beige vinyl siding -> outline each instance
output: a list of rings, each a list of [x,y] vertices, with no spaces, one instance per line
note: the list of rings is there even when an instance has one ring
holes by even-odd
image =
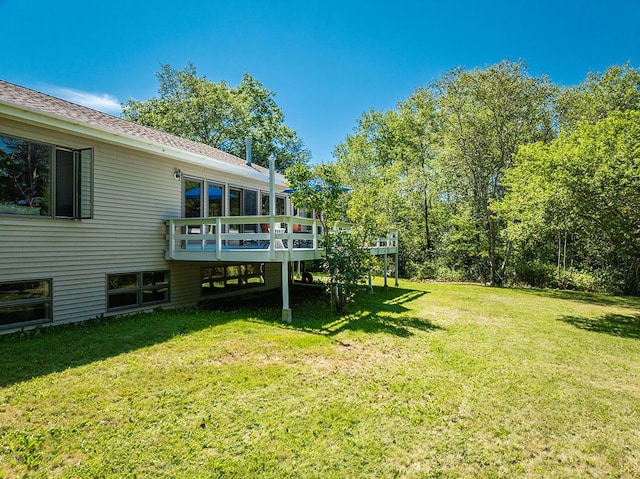
[[[182,217],[182,182],[173,178],[176,167],[185,175],[262,190],[268,189],[268,185],[254,181],[247,185],[241,178],[200,167],[112,144],[60,133],[52,130],[18,123],[0,118],[0,133],[72,148],[94,148],[94,219],[73,220],[0,215],[0,281],[18,281],[24,279],[52,279],[54,323],[79,321],[106,314],[106,278],[107,274],[146,271],[170,271],[171,291],[171,306],[184,306],[197,303],[200,298],[200,263],[165,261],[164,256],[166,245],[164,219]],[[280,286],[280,267],[278,263],[267,265],[264,289]]]
[[[273,288],[280,288],[281,284],[281,263],[266,263],[265,266],[264,276],[265,278],[265,284]]]

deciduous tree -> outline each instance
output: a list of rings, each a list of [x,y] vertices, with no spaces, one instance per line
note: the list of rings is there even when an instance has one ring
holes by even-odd
[[[158,96],[145,101],[131,100],[123,104],[122,116],[127,119],[215,147],[240,157],[246,157],[246,137],[251,136],[253,159],[257,164],[268,166],[268,156],[273,153],[277,156],[276,169],[281,171],[296,163],[306,163],[310,158],[310,153],[294,131],[284,123],[284,114],[275,101],[275,93],[268,89],[246,72],[237,88],[233,88],[224,81],[216,83],[197,75],[196,67],[190,64],[180,72],[169,65],[161,65],[161,70],[155,74],[159,83]]]
[[[546,77],[531,77],[524,64],[504,61],[496,65],[470,71],[456,69],[445,75],[435,83],[438,108],[443,118],[443,142],[444,146],[441,164],[458,201],[469,201],[471,219],[480,235],[478,239],[483,251],[476,258],[482,279],[488,279],[491,284],[499,284],[503,282],[511,245],[501,243],[502,222],[490,211],[490,203],[504,195],[503,174],[512,166],[514,155],[520,145],[537,141],[548,141],[553,137],[551,101],[555,90]]]
[[[504,180],[510,191],[496,206],[510,222],[509,233],[523,239],[550,229],[556,232],[567,231],[581,235],[589,246],[587,263],[594,264],[598,269],[612,273],[619,278],[620,292],[637,294],[640,271],[640,111],[613,112],[593,124],[586,121],[578,123],[573,131],[562,134],[549,145],[537,144],[522,148],[518,154],[516,164]]]
[[[294,205],[314,210],[319,213],[322,226],[325,250],[324,265],[329,275],[327,290],[330,295],[332,308],[336,313],[341,314],[356,293],[369,270],[371,257],[365,246],[368,238],[366,225],[356,225],[350,232],[340,231],[334,227],[337,221],[345,219],[347,205],[345,188],[341,185],[335,165],[319,165],[313,168],[299,163],[286,170],[286,178],[292,190],[291,198]]]

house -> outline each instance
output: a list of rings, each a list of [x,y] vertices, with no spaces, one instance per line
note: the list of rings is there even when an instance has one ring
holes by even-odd
[[[284,320],[289,320],[288,287],[292,262],[319,258],[323,255],[320,228],[315,219],[293,216],[284,178],[270,170],[210,147],[7,82],[0,80],[0,333],[158,308],[191,306],[205,299],[282,288]],[[372,254],[397,254],[397,238],[393,236],[372,247]]]

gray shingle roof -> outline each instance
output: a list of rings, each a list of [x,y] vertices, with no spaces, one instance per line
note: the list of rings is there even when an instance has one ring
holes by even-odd
[[[107,131],[149,141],[188,152],[200,155],[227,163],[242,166],[246,165],[245,160],[208,145],[185,139],[172,134],[145,126],[58,98],[2,80],[0,80],[0,101],[26,107],[56,117],[79,122]],[[253,168],[268,173],[268,169],[254,164]]]

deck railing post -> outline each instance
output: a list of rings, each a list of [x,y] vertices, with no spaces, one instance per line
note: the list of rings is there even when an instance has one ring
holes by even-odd
[[[293,235],[294,233],[293,228],[293,224],[290,216],[288,220],[286,223],[286,227],[285,231],[287,236],[287,248],[289,251],[289,255],[291,259],[293,256],[294,242]]]
[[[168,220],[166,223],[168,230],[166,237],[168,242],[168,259],[173,259],[175,255],[175,234],[173,222],[172,220]]]
[[[313,231],[313,233],[312,242],[313,240],[313,250],[316,251],[318,250],[318,232],[317,221],[314,217],[312,225]]]
[[[220,260],[222,256],[222,239],[221,218],[217,217],[215,221],[215,229],[216,251],[216,259]]]

